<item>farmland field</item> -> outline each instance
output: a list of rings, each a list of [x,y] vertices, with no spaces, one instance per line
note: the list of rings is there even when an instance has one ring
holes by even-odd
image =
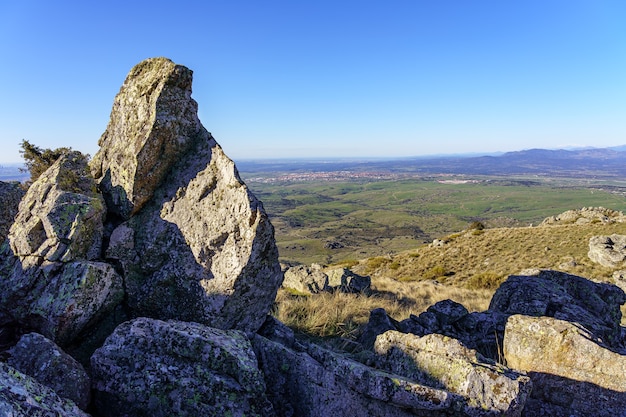
[[[263,203],[275,227],[281,261],[292,264],[317,262],[326,264],[389,254],[418,247],[437,238],[465,229],[471,222],[480,221],[488,228],[536,225],[545,218],[571,209],[601,206],[620,211],[626,210],[623,186],[609,183],[593,183],[579,179],[557,179],[533,178],[441,176],[384,179],[273,181],[258,181],[258,176],[247,178],[244,171],[242,176],[252,191]]]

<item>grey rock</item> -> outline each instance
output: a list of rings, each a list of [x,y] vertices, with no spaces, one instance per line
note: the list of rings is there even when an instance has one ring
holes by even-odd
[[[233,330],[220,330],[194,323],[140,318],[121,324],[91,358],[95,406],[103,416],[200,416],[204,415],[259,416],[274,416],[271,404],[265,395],[265,385],[249,341],[244,333]]]
[[[101,255],[105,204],[87,170],[86,158],[78,152],[69,152],[61,157],[33,183],[20,203],[19,211],[9,233],[8,240],[2,247],[0,258],[0,306],[4,306],[9,317],[26,331],[35,331],[44,335],[62,346],[68,345],[84,330],[97,322],[120,302],[123,296],[122,280],[111,265],[96,261]]]
[[[114,101],[109,123],[99,142],[100,149],[90,163],[93,175],[97,178],[110,210],[127,219],[149,201],[174,164],[187,152],[196,140],[206,138],[206,132],[197,118],[197,104],[191,97],[192,71],[165,58],[152,58],[141,62],[132,68]]]
[[[19,182],[6,182],[0,181],[0,200],[2,203],[0,206],[0,244],[1,246],[8,234],[10,228],[18,211],[19,204],[25,192]]]
[[[41,384],[34,379],[20,372],[4,363],[0,362],[0,415],[9,417],[90,417],[87,413],[83,412],[79,407],[70,400],[59,397],[52,389]]]
[[[62,156],[33,183],[19,205],[19,211],[10,230],[8,238],[13,254],[20,257],[33,256],[52,262],[69,262],[80,259],[93,260],[100,257],[103,232],[103,222],[106,211],[104,200],[97,192],[94,181],[88,172],[86,158],[78,152],[71,152]]]
[[[315,345],[303,342],[297,343],[291,348],[258,335],[253,338],[253,345],[266,381],[268,396],[278,416],[318,417],[333,416],[362,415],[385,417],[435,416],[445,416],[454,415],[452,395],[447,391],[423,385],[409,379],[370,367]]]
[[[199,322],[223,329],[235,328],[249,332],[258,330],[271,306],[283,277],[279,264],[273,228],[263,207],[241,180],[234,164],[198,120],[196,103],[191,97],[192,71],[163,58],[145,60],[132,69],[115,99],[109,124],[99,143],[100,148],[90,165],[111,212],[120,216],[110,223],[111,233],[104,255],[119,267],[125,277],[127,302],[131,315]]]
[[[469,314],[468,310],[461,304],[448,299],[437,302],[426,310],[433,314],[436,318],[437,323],[440,328],[451,325],[468,314]]]
[[[90,380],[84,368],[73,358],[61,350],[58,346],[48,339],[36,333],[29,333],[22,336],[17,344],[9,350],[8,364],[17,370],[36,379],[40,383],[52,389],[61,397],[71,400],[82,409],[86,410],[90,402],[91,390]]]
[[[458,415],[477,416],[520,416],[532,388],[529,378],[505,367],[494,363],[473,350],[465,347],[458,340],[437,334],[431,334],[421,337],[389,330],[376,339],[375,350],[382,358],[386,370],[436,388],[443,389],[458,395],[454,400]]]
[[[303,294],[317,294],[323,291],[328,291],[329,289],[328,275],[324,273],[322,267],[318,264],[312,264],[311,266],[301,265],[288,268],[284,273],[284,279],[281,285],[285,288],[291,289]]]
[[[367,276],[362,276],[355,273],[346,268],[333,268],[324,270],[328,277],[328,285],[335,290],[337,290],[348,293],[369,293],[371,285],[371,277]]]
[[[544,226],[568,224],[579,224],[600,223],[605,224],[620,223],[626,221],[626,218],[622,212],[602,207],[585,207],[580,209],[570,210],[555,216],[551,216],[543,220],[543,222],[538,226]]]
[[[609,268],[617,268],[625,266],[624,261],[626,261],[626,236],[614,234],[609,236],[594,236],[590,238],[588,256],[592,261]]]
[[[496,291],[491,301],[489,310],[509,315],[520,314],[531,316],[546,316],[578,323],[583,326],[610,346],[621,347],[621,313],[620,306],[626,302],[626,295],[623,290],[612,284],[596,283],[584,278],[557,271],[543,270],[536,276],[510,276]]]
[[[507,322],[504,341],[504,355],[509,366],[527,372],[533,382],[532,398],[524,415],[533,416],[549,415],[557,417],[564,416],[626,416],[626,356],[606,348],[594,335],[577,324],[549,317],[531,317],[520,315],[512,315]]]
[[[398,322],[389,316],[384,308],[377,308],[370,312],[369,320],[358,339],[358,340],[366,349],[372,349],[376,340],[377,336],[382,334],[390,330],[397,330],[399,326]]]

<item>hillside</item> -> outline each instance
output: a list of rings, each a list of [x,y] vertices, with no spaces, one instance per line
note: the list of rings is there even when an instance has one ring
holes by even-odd
[[[626,234],[626,223],[620,213],[614,212],[617,221],[603,222],[597,219],[581,224],[570,220],[532,227],[505,227],[481,230],[473,229],[451,234],[434,244],[428,244],[392,255],[380,256],[334,265],[348,267],[356,273],[371,276],[374,291],[371,297],[355,294],[334,293],[308,297],[291,294],[284,290],[279,291],[275,314],[283,321],[296,329],[315,336],[338,336],[355,337],[367,321],[371,310],[382,307],[398,321],[420,313],[437,301],[451,299],[464,305],[471,311],[485,311],[495,290],[506,278],[527,269],[554,269],[602,282],[613,282],[614,269],[604,267],[591,261],[587,256],[590,237],[598,235]]]

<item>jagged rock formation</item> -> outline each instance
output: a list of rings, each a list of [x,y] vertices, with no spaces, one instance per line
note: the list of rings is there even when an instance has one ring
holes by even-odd
[[[616,268],[623,267],[626,260],[626,236],[614,234],[609,236],[594,236],[590,238],[588,256],[592,261],[604,266],[611,268]]]
[[[264,374],[269,398],[273,405],[277,416],[323,417],[327,416],[366,415],[385,417],[434,416],[460,415],[455,412],[453,394],[441,389],[427,386],[413,380],[378,369],[373,368],[310,343],[298,341],[289,330],[269,318],[270,323],[262,328],[260,334],[253,339],[253,345],[260,367]]]
[[[570,224],[579,224],[598,223],[609,224],[617,222],[622,222],[626,221],[626,218],[622,212],[602,207],[584,207],[584,208],[573,210],[569,210],[560,214],[546,218],[539,226],[544,226]]]
[[[24,190],[18,182],[4,182],[0,181],[0,200],[2,203],[0,206],[0,246],[6,238],[10,228],[18,211],[19,204],[25,192]]]
[[[116,417],[121,415],[132,416],[150,415],[155,416],[226,416],[267,416],[273,414],[272,406],[265,396],[265,385],[250,343],[244,333],[233,330],[220,330],[192,323],[139,318],[120,325],[100,349],[95,352],[91,360],[93,375],[96,406],[104,416]]]
[[[191,97],[191,71],[164,58],[143,61],[131,71],[115,100],[110,122],[100,141],[101,148],[90,165],[107,202],[109,212],[119,214],[120,219],[111,218],[112,233],[104,255],[121,269],[125,278],[127,302],[133,315],[201,322],[222,329],[234,328],[254,332],[260,327],[282,279],[272,227],[262,206],[241,180],[234,165],[198,120],[196,103]]]

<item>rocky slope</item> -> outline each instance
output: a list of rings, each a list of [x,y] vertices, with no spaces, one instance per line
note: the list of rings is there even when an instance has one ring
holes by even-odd
[[[292,330],[268,315],[283,277],[271,225],[261,203],[249,191],[234,166],[197,118],[197,106],[191,97],[191,71],[162,57],[144,61],[131,70],[114,102],[111,120],[99,143],[101,148],[90,163],[76,151],[65,154],[33,184],[19,204],[19,209],[0,254],[0,414],[14,416],[325,416],[334,415],[411,416],[514,416],[625,415],[626,380],[623,375],[624,337],[619,306],[626,301],[626,293],[611,284],[599,284],[568,274],[545,271],[536,276],[512,276],[497,291],[487,312],[473,313],[451,301],[436,304],[425,313],[396,323],[381,310],[372,312],[372,319],[360,341],[360,357],[332,351],[296,337]],[[343,269],[320,272],[302,285],[313,296],[318,291],[369,292],[370,280]]]

